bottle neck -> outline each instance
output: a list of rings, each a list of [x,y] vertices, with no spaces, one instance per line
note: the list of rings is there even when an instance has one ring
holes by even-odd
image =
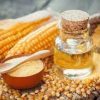
[[[86,29],[82,30],[75,31],[71,32],[65,31],[67,30],[61,27],[59,27],[59,34],[60,32],[59,37],[64,41],[66,41],[66,39],[80,39],[78,38],[82,39],[86,39],[90,37],[89,35],[89,31],[90,27],[89,24],[88,24]]]

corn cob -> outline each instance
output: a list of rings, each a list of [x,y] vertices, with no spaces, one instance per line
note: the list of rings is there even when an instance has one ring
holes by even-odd
[[[13,27],[13,28],[9,30],[4,32],[0,37],[0,41],[6,39],[6,38],[16,34],[18,34],[18,32],[20,32],[26,28],[31,27],[29,26],[33,26],[33,29],[37,28],[39,26],[45,22],[46,21],[50,19],[50,15],[49,17],[42,19],[39,20],[35,22],[31,22],[23,23],[19,23]]]
[[[7,54],[6,58],[9,57],[17,55],[28,54],[30,54],[36,52],[40,50],[47,49],[51,48],[53,45],[55,37],[57,36],[59,32],[58,29],[57,25],[57,21],[53,22],[52,22],[44,26],[33,32],[32,32],[28,35],[20,40]]]
[[[6,30],[0,34],[0,41],[1,41],[7,38],[8,37],[13,36],[11,35],[19,34],[17,33],[28,27],[31,23],[18,23],[11,28],[12,29]]]
[[[21,23],[18,27],[18,24],[16,28],[15,27],[11,30],[6,33],[1,35],[0,38],[0,48],[1,48],[0,52],[0,56],[4,55],[5,52],[11,49],[11,47],[13,47],[19,39],[20,39],[31,32],[32,31],[34,30],[43,24],[47,22],[50,18],[50,16],[46,17],[48,18],[39,19],[38,21],[33,22]]]
[[[19,30],[18,28],[16,32],[17,32],[16,34],[14,33],[14,34],[11,33],[11,36],[9,36],[9,33],[8,36],[6,37],[6,35],[4,35],[5,37],[2,37],[3,40],[2,41],[0,41],[0,48],[2,49],[0,50],[0,54],[2,54],[4,52],[4,50],[6,51],[6,50],[9,50],[6,48],[7,45],[9,45],[10,43],[12,43],[12,41],[16,41],[16,42],[13,42],[13,46],[19,39],[28,34],[29,32],[31,32],[32,30],[35,29],[36,27],[38,27],[39,24],[36,25],[34,26],[33,22],[30,26],[23,30],[22,31],[23,27]],[[6,45],[5,47],[3,46]],[[4,48],[6,48],[6,50]],[[33,25],[32,24],[33,24]],[[24,25],[25,26],[25,25]]]

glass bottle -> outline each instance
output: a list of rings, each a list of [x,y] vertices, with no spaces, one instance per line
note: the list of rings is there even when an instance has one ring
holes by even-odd
[[[89,22],[89,17],[88,13],[84,12],[85,11],[75,10],[69,10],[67,11],[66,11],[61,14],[61,18],[59,24],[59,30],[60,34],[59,35],[55,40],[54,55],[54,62],[60,70],[64,76],[70,77],[73,78],[78,78],[84,77],[88,75],[92,72],[93,65],[92,60],[92,49],[93,45],[92,44],[92,40],[90,36],[89,35],[89,25],[88,20]]]

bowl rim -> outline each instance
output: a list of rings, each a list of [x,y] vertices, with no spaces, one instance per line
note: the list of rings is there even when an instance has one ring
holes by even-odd
[[[39,72],[36,73],[31,75],[28,75],[28,76],[20,76],[21,77],[9,75],[8,73],[3,73],[1,75],[4,75],[4,74],[9,76],[13,78],[27,78],[32,76],[34,76],[40,73],[43,71],[44,73],[45,65],[44,62],[41,59],[39,59],[42,63],[43,64],[43,69],[41,69]],[[9,59],[7,58],[7,60],[4,61],[6,61],[12,59],[12,57],[9,58]],[[23,62],[19,64],[16,67],[26,62]],[[17,56],[15,57],[16,59],[17,57],[23,57],[23,56]],[[26,61],[27,62],[27,61]]]

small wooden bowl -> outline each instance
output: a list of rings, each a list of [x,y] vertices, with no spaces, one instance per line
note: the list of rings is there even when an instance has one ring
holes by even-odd
[[[7,73],[2,74],[2,76],[5,82],[10,86],[15,89],[26,89],[31,88],[35,86],[39,83],[40,83],[40,82],[42,79],[44,72],[44,65],[42,69],[42,70],[39,71],[39,72],[29,76],[27,76],[23,77],[25,76],[18,77],[20,76],[16,77],[18,76],[13,76]],[[41,62],[43,63],[42,60]],[[26,68],[25,70],[27,70]],[[39,59],[39,61],[40,61],[40,60]],[[29,65],[29,67],[30,67],[30,66]],[[35,67],[35,66],[34,65],[34,67]]]

